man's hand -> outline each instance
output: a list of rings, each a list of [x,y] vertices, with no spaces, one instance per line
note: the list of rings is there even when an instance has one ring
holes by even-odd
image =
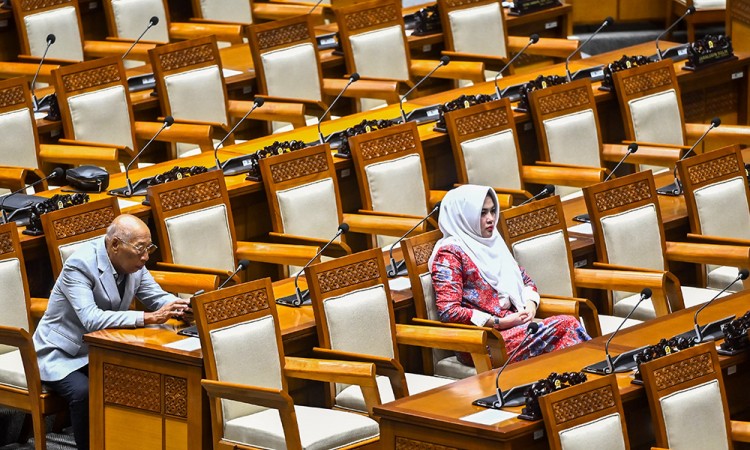
[[[155,324],[160,324],[164,323],[171,318],[182,318],[185,313],[189,308],[189,301],[185,299],[179,299],[165,305],[155,312],[144,312],[144,325]]]

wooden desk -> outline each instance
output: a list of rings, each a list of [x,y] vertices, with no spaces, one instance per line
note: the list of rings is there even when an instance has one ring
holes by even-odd
[[[374,412],[380,417],[382,449],[430,448],[453,449],[548,449],[543,422],[529,422],[518,419],[511,419],[492,425],[481,425],[459,420],[464,416],[484,410],[471,404],[473,400],[493,394],[496,371],[491,371],[436,389],[376,407]],[[604,338],[598,338],[587,343],[511,365],[501,376],[501,388],[506,389],[543,378],[551,372],[577,371],[587,365],[604,359]],[[647,345],[655,344],[658,340],[692,328],[693,310],[683,311],[627,329],[617,336],[610,347],[613,354]],[[647,444],[650,432],[648,408],[645,402],[645,393],[641,387],[630,384],[629,374],[620,374],[617,379],[624,404],[631,444],[635,447]],[[722,368],[734,367],[730,375],[723,371],[732,414],[749,409],[748,395],[739,382],[746,382],[750,374],[746,353],[735,357],[721,357]],[[718,301],[701,312],[700,321],[704,323],[734,314],[740,315],[750,308],[750,293],[741,293]],[[520,413],[520,407],[508,410]]]

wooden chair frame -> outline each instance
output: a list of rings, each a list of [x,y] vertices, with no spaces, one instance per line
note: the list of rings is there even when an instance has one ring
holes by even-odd
[[[498,0],[473,0],[467,1],[445,0],[438,0],[437,2],[439,15],[443,30],[443,39],[446,50],[443,54],[448,54],[452,59],[455,57],[466,59],[481,59],[487,64],[493,63],[502,66],[509,60],[510,53],[507,23],[502,5],[498,4],[502,23],[503,37],[503,41],[506,52],[506,57],[501,57],[486,55],[471,55],[460,53],[455,50],[454,35],[449,16],[451,12],[464,9],[468,9],[488,5],[494,3],[502,3]],[[508,74],[513,74],[515,71],[513,67],[508,67]]]
[[[698,10],[684,18],[687,31],[687,42],[696,42],[696,25],[711,24],[720,24],[724,23],[728,12],[727,8],[723,9],[720,8],[716,9]],[[693,6],[694,0],[685,0],[684,3],[676,0],[669,0],[667,3],[667,8],[665,26],[668,28],[674,20],[684,15],[688,7]]]

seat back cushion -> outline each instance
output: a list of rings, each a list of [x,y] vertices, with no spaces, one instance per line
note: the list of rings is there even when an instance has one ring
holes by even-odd
[[[662,409],[662,414],[667,433],[668,444],[670,448],[679,449],[706,449],[719,450],[728,448],[726,426],[721,393],[718,380],[712,380],[705,383],[667,395],[659,399]]]
[[[649,142],[676,145],[685,145],[682,129],[682,117],[679,110],[676,93],[673,89],[665,91],[629,101],[632,122],[635,133],[635,139],[640,142]]]
[[[77,61],[83,61],[84,57],[77,14],[73,5],[26,16],[24,20],[31,56],[41,57],[47,47],[47,37],[50,33],[55,35],[57,41],[48,49],[47,58],[53,58]]]
[[[247,24],[252,23],[252,17],[250,7],[250,3],[246,0],[201,0],[200,5],[203,18],[213,20],[231,22],[237,22]]]
[[[38,168],[34,138],[34,131],[31,116],[27,108],[23,108],[15,111],[10,111],[0,114],[0,135],[4,137],[0,143],[0,165],[29,167],[32,168]]]
[[[0,325],[5,326],[21,328],[29,330],[28,318],[26,310],[26,302],[20,263],[19,258],[10,258],[8,259],[0,260],[0,286],[2,286],[3,292],[0,296],[0,308],[2,308],[2,317],[0,320]],[[16,349],[15,347],[0,345],[0,355]]]
[[[452,31],[454,50],[460,52],[495,56],[504,58],[508,56],[506,46],[500,7],[500,1],[480,6],[450,11],[448,15]]]
[[[614,413],[583,424],[560,431],[559,434],[562,450],[626,450],[622,430],[620,413]]]
[[[430,272],[419,274],[420,283],[424,298],[426,312],[429,320],[439,321],[440,319],[437,310],[434,288],[432,282],[432,277]],[[441,360],[451,357],[455,354],[453,352],[435,348],[432,348],[433,370]]]
[[[261,57],[268,93],[271,96],[290,98],[297,98],[315,101],[322,101],[321,86],[318,71],[318,65],[315,55],[316,49],[310,42],[298,45],[264,53]]]
[[[234,248],[230,226],[227,213],[226,205],[222,204],[170,217],[165,221],[172,257],[174,263],[199,267],[205,267],[230,271],[234,270]]]
[[[745,186],[746,181],[743,176],[705,186],[695,190],[694,194],[702,234],[708,235],[742,239],[750,239],[750,210],[747,206]]]
[[[117,37],[136,40],[144,31],[149,24],[150,18],[156,16],[159,20],[158,24],[152,26],[144,36],[142,40],[163,43],[169,43],[169,37],[166,17],[163,0],[111,0],[112,9],[117,30]]]
[[[514,256],[518,262],[535,282],[540,293],[551,295],[570,296],[574,295],[568,256],[568,251],[565,241],[565,237],[562,231],[556,231],[551,233],[537,236],[513,243],[512,248]]]
[[[218,65],[205,67],[165,76],[165,84],[169,94],[169,100],[172,116],[178,119],[213,122],[227,124],[227,114],[221,76]]]
[[[338,220],[339,215],[333,179],[327,178],[325,179],[277,192],[277,196],[284,232],[289,234],[324,239],[329,239],[336,231],[339,225]]]
[[[70,97],[68,101],[76,140],[101,143],[124,146],[134,150],[130,111],[127,102],[125,89],[119,85]]]
[[[549,119],[543,121],[549,149],[550,158],[552,162],[593,167],[600,167],[601,163],[600,156],[600,140],[593,111],[591,109]]]
[[[61,263],[64,265],[68,258],[80,247],[84,244],[98,239],[102,239],[101,235],[87,239],[80,240],[61,245],[58,246],[58,251],[61,259]]]
[[[409,79],[409,72],[403,35],[403,31],[400,25],[392,26],[351,36],[350,39],[356,70],[362,77],[383,78],[405,81]]]
[[[521,181],[518,166],[516,146],[513,131],[509,129],[478,138],[462,142],[461,145],[469,183],[502,188],[521,189]]]
[[[423,216],[427,215],[427,200],[425,192],[421,158],[416,153],[404,157],[368,165],[365,169],[368,184],[372,200],[372,209],[376,211]]]

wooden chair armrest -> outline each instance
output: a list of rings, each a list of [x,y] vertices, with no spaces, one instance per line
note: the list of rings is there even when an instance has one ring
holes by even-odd
[[[249,118],[260,120],[289,122],[296,128],[302,127],[306,126],[305,117],[305,105],[301,103],[288,103],[268,101],[263,106],[256,109]],[[252,102],[247,101],[229,100],[228,112],[233,117],[243,117],[252,106]]]
[[[480,62],[466,61],[455,61],[437,70],[432,76],[436,78],[444,78],[456,80],[469,80],[477,83],[485,81],[484,67],[484,63]],[[434,69],[438,62],[433,60],[418,60],[412,59],[410,70],[411,74],[418,77],[424,76]]]
[[[195,144],[199,146],[202,152],[213,151],[213,126],[204,124],[195,124],[175,123],[162,131],[156,139],[157,141],[174,143],[178,142]],[[164,124],[157,122],[143,122],[135,121],[135,133],[137,138],[147,140],[154,136]]]
[[[706,138],[706,141],[711,143],[713,147],[725,146],[738,144],[745,145],[750,145],[750,127],[739,125],[728,125],[722,124],[721,126],[712,130]],[[685,123],[686,135],[689,142],[695,142],[705,132],[708,126],[707,124]]]
[[[371,210],[365,209],[359,209],[358,212],[360,214],[374,216],[396,217],[400,218],[409,219],[416,219],[417,221],[422,219],[422,217],[406,214],[394,213],[378,211]]]
[[[673,167],[675,163],[682,155],[682,149],[677,147],[668,147],[639,144],[638,152],[631,154],[625,162],[633,164],[646,164],[655,165],[663,167]],[[602,158],[606,161],[615,162],[619,162],[627,151],[627,145],[617,144],[603,144]]]
[[[554,298],[543,296],[540,301],[537,311],[537,316],[544,318],[556,315],[569,315],[577,318],[580,316],[579,309],[579,304],[574,300],[570,299]]]
[[[214,275],[225,279],[230,276],[233,272],[219,269],[204,267],[170,263],[160,261],[155,264],[157,268],[167,271],[200,274]]]
[[[250,242],[238,241],[237,244],[236,256],[240,259],[247,259],[252,261],[275,264],[304,266],[308,261],[314,258],[319,250],[319,246],[310,246],[283,244],[260,242]]]
[[[40,179],[44,177],[44,175],[39,169],[14,166],[0,166],[0,186],[13,191],[21,189],[29,183],[27,180],[30,174]],[[43,181],[38,187],[38,192],[48,189],[47,181]]]
[[[396,217],[384,215],[375,215],[348,213],[343,213],[343,219],[349,226],[351,232],[375,235],[383,235],[400,237],[414,226],[420,220],[414,218]],[[415,230],[414,234],[424,233],[427,227],[423,224]]]
[[[47,144],[40,144],[39,158],[46,162],[53,163],[68,164],[76,166],[84,164],[90,164],[100,166],[104,168],[111,173],[116,173],[120,172],[119,159],[119,149],[111,146],[105,147],[82,146]]]
[[[746,246],[713,244],[680,242],[666,242],[666,256],[668,260],[673,261],[731,266],[744,268],[745,267],[750,267],[750,247]]]
[[[61,58],[52,58],[48,57],[44,59],[45,64],[62,66],[63,65],[69,65],[78,63],[81,61]],[[22,62],[39,65],[41,61],[41,57],[24,54],[18,54],[18,60]]]
[[[219,130],[226,132],[232,129],[230,125],[223,123],[207,121],[196,120],[181,118],[174,118],[174,124],[196,125],[201,126],[211,126],[215,135]],[[160,127],[162,126],[164,121],[164,117],[158,117],[156,124]],[[152,136],[148,136],[149,140]],[[151,123],[149,122],[143,122],[146,123]],[[154,129],[154,134],[156,131]]]
[[[285,233],[273,232],[269,232],[269,237],[275,242],[296,245],[312,246],[321,248],[329,241],[326,239],[320,239],[312,237],[295,235]],[[332,242],[323,254],[326,256],[335,257],[339,257],[348,255],[352,253],[352,248],[343,242]]]
[[[444,50],[440,53],[451,58],[451,64],[454,62],[463,61],[482,62],[485,66],[486,69],[494,69],[498,70],[504,66],[508,62],[508,58],[505,58],[491,55],[452,51],[448,50]],[[485,81],[484,79],[480,81]]]
[[[126,146],[90,141],[85,141],[63,138],[58,139],[58,144],[62,144],[66,146],[98,147],[110,148],[114,148],[122,152],[134,155],[135,153],[133,150]]]
[[[580,317],[582,320],[589,335],[593,337],[601,336],[601,325],[599,322],[598,311],[595,305],[588,299],[565,296],[558,296],[556,295],[542,294],[542,304],[550,299],[572,302],[576,302],[578,310],[576,317]]]
[[[630,266],[613,264],[609,263],[599,262],[593,262],[593,266],[598,269],[600,269],[626,271],[645,273],[663,273],[664,271],[656,269],[651,269],[647,268]]]
[[[503,337],[499,330],[488,327],[479,327],[474,325],[470,325],[454,323],[450,323],[418,318],[413,318],[412,321],[415,325],[419,325],[431,327],[440,327],[456,329],[471,330],[481,330],[485,332],[487,336],[488,342],[487,346],[489,349],[491,364],[493,368],[498,368],[506,361],[507,355]]]
[[[540,38],[537,42],[529,47],[526,51],[527,54],[534,55],[547,56],[560,59],[565,59],[574,51],[578,48],[579,41],[559,38]],[[520,51],[523,47],[527,45],[529,41],[529,37],[515,36],[508,36],[508,50],[512,52]],[[580,53],[578,53],[575,58],[580,60]]]
[[[697,241],[701,243],[711,244],[745,246],[750,246],[750,240],[717,236],[706,235],[702,235],[691,233],[687,234],[688,239]]]
[[[602,168],[598,167],[585,167],[583,166],[575,168],[571,167],[547,166],[530,166],[524,165],[522,168],[522,176],[525,182],[539,184],[556,184],[575,187],[585,187],[600,182],[604,179],[606,171]]]
[[[513,196],[520,196],[524,197],[529,198],[533,196],[530,192],[520,189],[505,188],[499,187],[493,187],[493,190],[498,194],[505,194]],[[454,188],[460,186],[460,184],[454,184]]]
[[[356,98],[372,98],[383,99],[389,104],[399,103],[399,89],[400,85],[398,81],[388,80],[361,79],[351,85],[343,95],[343,97]],[[330,96],[336,96],[344,87],[347,83],[349,79],[327,78],[323,78],[323,93]]]
[[[730,420],[731,430],[731,437],[733,441],[746,443],[750,442],[750,422],[742,421]]]
[[[429,192],[429,198],[428,200],[431,208],[435,208],[433,207],[444,198],[448,191],[442,190],[432,190],[432,188]]]
[[[5,79],[20,76],[26,77],[30,83],[39,66],[38,61],[36,63],[16,62],[0,62],[0,78]],[[38,80],[47,83],[52,83],[52,71],[60,67],[60,64],[53,64],[45,63],[42,67],[39,72]]]
[[[102,41],[89,41],[85,41],[83,50],[88,60],[89,59],[111,56],[121,56],[125,54],[132,45],[132,42]],[[156,47],[155,43],[146,43],[138,42],[128,55],[128,59],[149,62],[148,51]]]
[[[328,108],[328,105],[321,101],[298,98],[294,98],[275,96],[271,96],[263,94],[257,94],[255,98],[263,98],[265,101],[264,105],[255,111],[259,112],[263,109],[271,102],[275,102],[279,104],[279,106],[296,103],[301,104],[314,109],[318,108],[324,110]],[[244,103],[243,107],[248,105],[252,107],[252,102],[248,101],[243,101],[233,100],[236,102]],[[244,109],[243,115],[239,115],[239,111],[235,111],[240,118],[250,109]]]
[[[226,41],[235,44],[241,44],[243,41],[243,24],[229,24],[209,23],[203,22],[199,23],[191,22],[171,22],[169,25],[169,35],[171,39],[186,40],[206,36],[215,35],[218,41]]]
[[[487,350],[488,341],[486,332],[478,328],[473,330],[441,327],[434,327],[400,324],[396,324],[396,339],[399,344],[464,352],[470,352],[478,373],[490,370],[492,366]]]
[[[34,322],[40,320],[46,311],[49,300],[48,298],[42,298],[32,297],[30,300],[30,309],[31,317]],[[30,330],[32,332],[34,331]]]
[[[279,20],[309,14],[312,6],[298,5],[284,5],[274,4],[273,2],[263,3],[253,2],[252,7],[254,17],[259,20],[264,20],[268,21]],[[322,22],[323,15],[321,9],[316,9],[311,15],[314,17],[314,22]],[[324,6],[328,5],[320,5]]]
[[[220,279],[218,275],[210,274],[201,274],[181,272],[165,271],[149,271],[154,279],[164,290],[169,292],[192,293],[202,290],[206,292],[213,291],[218,287]]]
[[[279,410],[293,410],[294,405],[291,397],[284,391],[277,389],[253,386],[203,379],[201,383],[210,398],[218,398],[237,401]]]
[[[395,398],[401,398],[409,395],[404,372],[402,365],[394,359],[372,355],[322,348],[318,347],[314,347],[312,353],[314,357],[344,361],[355,361],[375,364],[377,375],[388,376],[394,393]]]
[[[680,145],[668,144],[649,142],[637,141],[627,140],[623,140],[622,143],[626,145],[633,143],[637,143],[640,150],[641,146],[645,147],[651,147],[672,148],[677,148],[687,150],[692,147],[689,145]]]

